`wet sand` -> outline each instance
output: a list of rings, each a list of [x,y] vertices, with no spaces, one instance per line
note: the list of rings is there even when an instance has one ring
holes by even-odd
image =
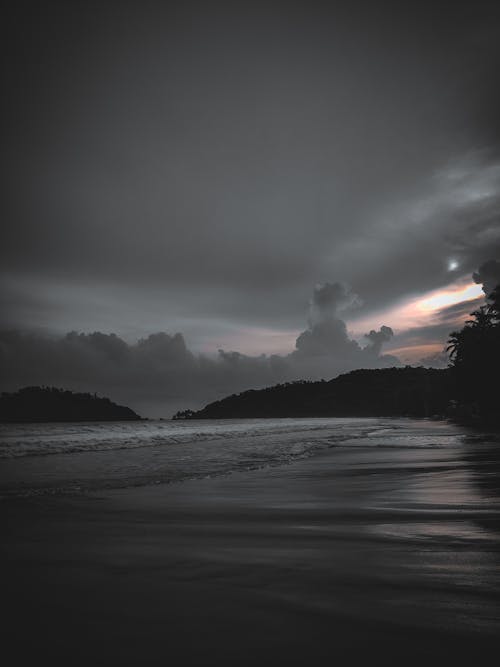
[[[420,450],[335,449],[285,466],[184,483],[113,491],[82,497],[49,497],[2,500],[2,599],[7,618],[3,648],[12,654],[9,665],[42,664],[66,665],[290,665],[485,664],[490,650],[498,651],[500,592],[500,485],[498,446],[474,443],[462,450],[432,449]]]

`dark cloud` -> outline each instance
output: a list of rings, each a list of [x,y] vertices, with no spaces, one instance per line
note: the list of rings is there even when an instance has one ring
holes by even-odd
[[[380,354],[383,344],[389,342],[394,335],[393,331],[390,327],[383,325],[379,331],[372,330],[367,334],[365,334],[365,338],[369,340],[369,345],[365,348],[368,353],[378,357]]]
[[[346,285],[337,282],[317,285],[310,300],[309,325],[308,329],[300,334],[296,341],[296,350],[294,354],[298,358],[324,357],[333,356],[343,359],[348,363],[356,357],[360,350],[358,343],[348,337],[346,323],[338,317],[339,312],[348,308],[359,302],[359,299]]]
[[[297,337],[296,350],[286,355],[270,355],[250,356],[238,352],[220,350],[216,359],[191,353],[181,334],[156,333],[129,345],[117,335],[98,332],[87,334],[72,332],[56,338],[33,333],[7,332],[0,333],[0,373],[2,389],[13,389],[24,385],[51,384],[79,390],[98,391],[129,404],[145,414],[168,415],[180,408],[197,407],[230,393],[254,387],[263,387],[283,380],[329,378],[353,368],[390,366],[399,363],[396,357],[380,354],[382,345],[390,339],[393,331],[384,325],[380,331],[367,334],[369,345],[364,348],[348,337],[345,324],[338,316],[338,310],[353,301],[353,295],[342,285],[338,283],[318,286],[313,293],[309,328]]]
[[[317,285],[314,289],[310,304],[310,316],[309,320],[312,325],[336,319],[339,312],[356,306],[361,304],[359,297],[351,291],[349,287],[341,283],[327,283],[321,285]]]
[[[483,152],[477,152],[453,161],[435,172],[426,184],[426,191],[413,198],[407,198],[387,207],[386,215],[380,215],[367,226],[370,232],[369,240],[358,238],[353,248],[352,239],[341,245],[333,259],[335,267],[363,294],[367,311],[376,311],[384,302],[396,300],[410,294],[417,295],[445,286],[459,278],[468,278],[486,257],[500,253],[500,163]],[[456,268],[450,271],[450,260],[455,260]],[[357,261],[353,263],[353,254],[357,255]],[[357,275],[353,281],[353,271]]]
[[[127,332],[132,322],[145,333],[154,329],[161,312],[165,328],[175,328],[182,319],[198,318],[189,339],[201,338],[209,319],[225,324],[300,328],[300,309],[313,283],[341,275],[363,295],[367,313],[403,296],[446,284],[448,255],[457,255],[464,276],[498,248],[498,120],[499,9],[487,1],[465,7],[418,3],[288,3],[284,12],[281,3],[139,3],[11,3],[4,36],[6,137],[3,143],[6,229],[1,246],[4,316],[12,325],[67,330],[67,320],[80,321],[85,331],[95,328]],[[123,294],[128,307],[118,308]]]
[[[476,283],[482,284],[483,290],[486,296],[489,296],[494,289],[500,284],[500,261],[494,260],[488,260],[480,266],[477,272],[473,272],[473,278]]]
[[[370,343],[363,349],[357,342],[349,337],[345,323],[339,316],[340,312],[360,305],[362,300],[348,287],[342,283],[326,283],[315,287],[310,303],[309,324],[308,329],[301,333],[296,340],[296,349],[290,356],[300,364],[304,360],[309,361],[319,359],[326,369],[330,369],[329,360],[335,360],[335,368],[345,370],[362,366],[368,364],[371,357],[378,362],[398,363],[397,358],[379,357],[383,343],[388,342],[393,334],[393,330],[384,325],[379,332],[372,331],[365,336]]]

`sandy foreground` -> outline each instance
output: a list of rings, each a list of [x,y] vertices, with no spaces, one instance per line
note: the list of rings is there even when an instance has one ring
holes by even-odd
[[[183,483],[113,491],[82,497],[47,497],[1,501],[2,524],[2,605],[5,612],[3,652],[10,655],[7,665],[284,665],[487,664],[492,650],[497,656],[500,631],[500,494],[498,456],[492,448],[474,448],[459,457],[442,449],[413,453],[394,451],[331,451],[284,466]]]

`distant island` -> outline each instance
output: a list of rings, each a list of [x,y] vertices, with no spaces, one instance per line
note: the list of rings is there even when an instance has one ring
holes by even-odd
[[[435,369],[406,367],[384,369],[356,370],[339,376],[329,381],[299,381],[280,384],[260,390],[249,390],[209,404],[199,411],[184,410],[175,414],[174,419],[204,419],[294,417],[344,417],[401,416],[424,417],[446,414],[449,407],[450,389],[450,369]]]
[[[95,421],[141,420],[141,417],[128,407],[115,404],[109,398],[99,397],[94,394],[86,393],[78,393],[53,387],[25,387],[16,392],[10,393],[1,393],[0,398],[0,422],[50,422]]]

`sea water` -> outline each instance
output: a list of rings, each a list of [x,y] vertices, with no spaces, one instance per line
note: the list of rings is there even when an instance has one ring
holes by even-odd
[[[448,457],[461,461],[465,444],[475,437],[484,444],[488,438],[472,434],[469,430],[443,422],[429,420],[387,419],[320,418],[316,419],[273,419],[107,422],[14,424],[0,424],[0,497],[48,494],[82,493],[107,489],[179,482],[288,464],[338,447],[353,453],[361,466],[364,452],[386,457],[388,462],[400,460],[400,453],[415,465],[421,460],[428,460],[430,450],[443,449]]]

